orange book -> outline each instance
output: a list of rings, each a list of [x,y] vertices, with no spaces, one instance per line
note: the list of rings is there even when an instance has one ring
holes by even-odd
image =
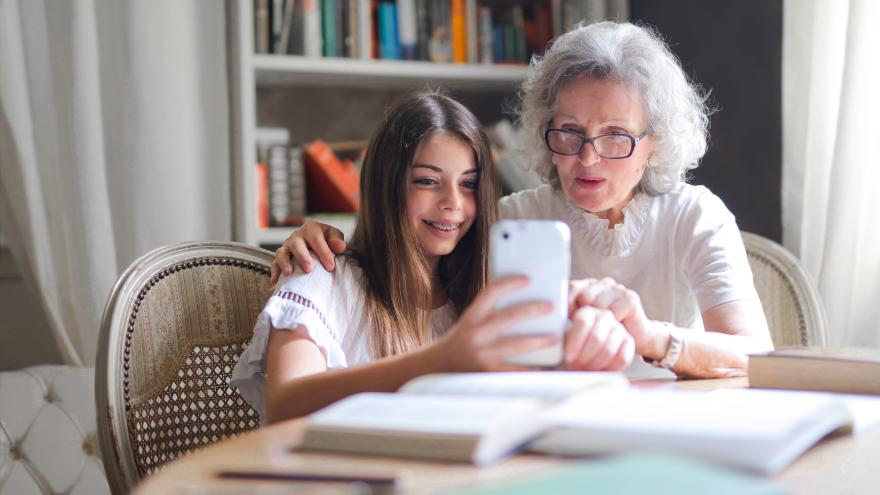
[[[466,63],[468,60],[468,47],[465,0],[451,0],[451,34],[453,61],[456,63]]]
[[[307,195],[308,211],[313,212],[356,212],[359,208],[360,203],[359,188],[359,173],[350,160],[343,161],[339,159],[326,143],[320,140],[316,140],[307,146],[304,153],[307,177]]]
[[[256,217],[257,228],[261,229],[265,229],[269,227],[269,177],[268,164],[264,162],[259,162],[256,166],[255,180],[256,198]]]

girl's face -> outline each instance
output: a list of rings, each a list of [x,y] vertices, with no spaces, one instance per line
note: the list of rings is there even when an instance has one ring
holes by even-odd
[[[479,175],[472,149],[456,138],[445,134],[437,134],[423,141],[416,152],[410,169],[407,193],[407,211],[409,222],[432,269],[436,269],[439,258],[452,252],[457,244],[470,228],[477,213],[477,190]]]
[[[642,178],[649,158],[654,151],[653,139],[648,135],[639,141],[628,158],[620,159],[610,159],[599,157],[591,143],[585,143],[578,155],[553,155],[563,191],[577,206],[611,221],[611,226],[623,220],[623,209],[633,196],[635,188]],[[556,101],[554,118],[549,125],[553,128],[569,130],[590,138],[606,134],[622,133],[637,137],[647,129],[647,120],[643,104],[638,94],[626,86],[611,80],[582,77],[566,83],[559,92]]]

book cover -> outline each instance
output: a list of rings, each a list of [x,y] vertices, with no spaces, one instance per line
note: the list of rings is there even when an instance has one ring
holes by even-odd
[[[308,208],[309,212],[356,212],[359,208],[360,203],[359,190],[359,174],[351,161],[343,161],[339,159],[326,143],[320,140],[316,140],[307,146],[304,153],[306,168],[308,192],[307,196]]]
[[[748,375],[750,386],[760,388],[775,388],[869,394],[880,394],[880,349],[793,347],[780,349],[767,353],[749,356]]]
[[[788,492],[777,484],[739,472],[681,458],[651,454],[634,454],[567,464],[563,467],[513,476],[500,481],[491,481],[474,486],[450,490],[443,495],[518,495],[541,494],[566,495],[610,495],[633,494],[670,495],[699,494],[726,495],[782,495]]]

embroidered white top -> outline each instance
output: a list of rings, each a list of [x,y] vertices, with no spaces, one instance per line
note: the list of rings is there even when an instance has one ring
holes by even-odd
[[[625,208],[623,222],[609,230],[607,221],[581,209],[569,201],[563,193],[545,185],[505,197],[500,201],[501,217],[523,219],[552,219],[564,221],[572,227],[572,279],[610,277],[638,293],[647,316],[652,319],[672,322],[677,326],[703,329],[701,313],[717,305],[737,300],[758,299],[741,236],[734,217],[719,198],[704,187],[682,184],[677,190],[657,197],[639,192]]]
[[[311,274],[300,271],[280,279],[272,295],[257,318],[251,342],[239,359],[232,373],[230,381],[265,421],[265,385],[266,353],[271,328],[292,330],[302,326],[324,354],[328,369],[351,367],[371,361],[373,357],[369,348],[369,335],[372,329],[364,311],[365,293],[361,283],[362,271],[345,256],[338,256],[334,272],[328,272],[317,262]],[[431,336],[436,338],[446,332],[456,320],[457,315],[452,304],[447,304],[431,312]]]

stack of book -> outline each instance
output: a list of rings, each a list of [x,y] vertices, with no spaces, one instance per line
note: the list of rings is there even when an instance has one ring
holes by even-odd
[[[255,0],[255,52],[261,53],[292,54],[296,55],[372,59],[428,60],[438,62],[475,63],[527,63],[532,54],[541,54],[551,39],[580,22],[590,22],[610,18],[625,19],[628,13],[610,10],[616,3],[603,0],[550,0],[528,1],[470,0]]]
[[[306,212],[306,181],[301,148],[290,146],[290,134],[286,128],[260,127],[256,133],[258,162],[256,175],[257,221],[258,229],[273,226],[289,225],[292,217],[302,217]]]
[[[258,162],[256,166],[256,194],[257,228],[264,229],[271,227],[300,225],[308,214],[325,213],[355,213],[360,207],[359,168],[355,159],[349,158],[345,152],[359,154],[366,143],[358,141],[330,145],[321,140],[301,145],[291,145],[289,130],[282,128],[259,127],[256,134]],[[342,157],[338,156],[333,147],[339,148],[343,153]]]

